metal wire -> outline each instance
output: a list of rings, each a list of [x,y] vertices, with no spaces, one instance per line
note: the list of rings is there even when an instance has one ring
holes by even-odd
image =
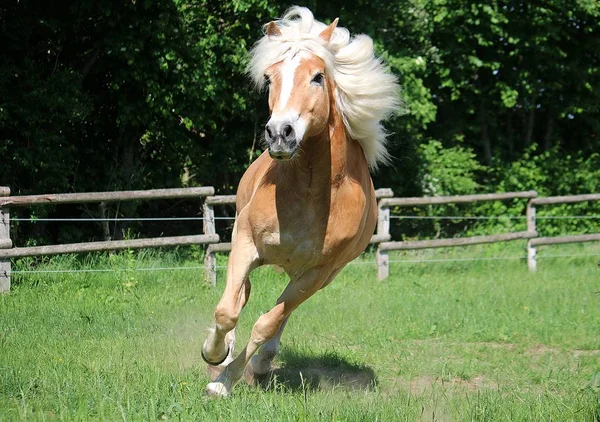
[[[527,216],[470,216],[466,217],[456,216],[419,216],[411,215],[405,216],[395,215],[391,215],[389,219],[401,219],[444,220],[525,220]],[[546,219],[550,220],[561,219],[600,219],[600,215],[594,215],[590,216],[536,216],[536,219]]]
[[[488,258],[464,258],[442,259],[420,260],[391,260],[387,262],[392,263],[419,263],[442,262],[461,262],[482,261],[505,260],[520,260],[527,259],[527,257],[490,257]]]
[[[205,266],[194,266],[192,267],[153,267],[131,268],[98,269],[60,270],[20,270],[8,272],[8,275],[41,274],[78,273],[102,273],[117,272],[140,271],[166,271],[189,270],[205,270]],[[526,260],[527,256],[512,256],[510,257],[496,257],[474,258],[455,258],[445,259],[393,260],[387,261],[390,263],[400,263],[404,264],[413,263],[437,263],[460,262],[487,261],[520,260]],[[591,257],[600,256],[600,253],[596,254],[565,254],[543,255],[538,255],[536,259],[559,258],[568,258]],[[376,262],[356,261],[358,262],[351,262],[347,265],[377,265]],[[228,267],[223,265],[217,265],[216,269],[223,269]]]
[[[136,221],[190,221],[209,220],[209,218],[203,217],[166,217],[146,218],[143,217],[139,218],[11,218],[11,221],[28,222],[32,223],[39,222],[99,222]],[[212,220],[235,220],[235,217],[213,217]]]
[[[11,218],[11,221],[35,223],[38,222],[117,222],[121,221],[125,222],[144,221],[193,221],[210,220],[206,217],[150,217],[128,218],[122,218]],[[405,216],[397,215],[391,215],[389,219],[426,220],[526,220],[526,216],[427,216],[423,216],[409,215]],[[553,220],[576,219],[580,220],[593,219],[600,219],[600,215],[592,215],[590,216],[536,216],[536,220]],[[212,220],[235,220],[235,217],[213,217]]]
[[[499,257],[477,258],[464,258],[442,259],[420,260],[393,260],[387,261],[390,263],[424,263],[447,262],[461,262],[484,261],[507,260],[525,260],[528,258],[525,256],[523,257]],[[554,255],[538,255],[535,259],[556,258],[588,257],[596,256],[600,256],[600,254],[558,254]]]
[[[45,274],[62,273],[100,273],[117,272],[140,271],[163,271],[186,270],[203,270],[206,268],[203,266],[198,266],[194,267],[159,267],[137,268],[125,268],[103,269],[85,269],[63,270],[22,270],[12,271],[8,274],[34,274],[41,273]]]

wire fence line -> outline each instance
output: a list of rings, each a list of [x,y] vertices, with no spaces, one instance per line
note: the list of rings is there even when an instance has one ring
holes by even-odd
[[[136,271],[143,272],[166,271],[199,271],[204,272],[205,266],[177,266],[175,267],[148,267],[126,268],[87,269],[36,270],[19,270],[11,271],[8,275],[47,274],[80,273],[102,273],[129,272]],[[403,264],[420,263],[439,263],[487,261],[526,260],[528,256],[510,256],[508,257],[459,258],[437,259],[424,259],[390,260],[389,263],[399,263]],[[564,254],[538,255],[537,259],[560,258],[575,258],[596,257],[600,256],[600,252],[590,254]],[[377,266],[376,262],[354,261],[347,265],[364,265]],[[217,265],[216,269],[224,269],[228,266],[222,265]]]
[[[119,218],[11,218],[11,221],[35,223],[38,222],[125,222],[148,221],[189,221],[218,220],[235,220],[235,217],[217,216],[211,218],[203,217],[143,217],[131,218],[127,217]],[[426,220],[526,220],[527,216],[468,216],[464,217],[460,216],[426,216],[408,215],[404,216],[398,215],[391,215],[389,219]],[[536,216],[536,219],[544,220],[556,220],[575,219],[579,220],[600,219],[600,215],[580,216]]]
[[[208,218],[206,217],[150,217],[128,218],[11,218],[11,221],[28,222],[32,223],[41,222],[115,222],[124,221],[128,222],[139,221],[192,221],[215,220],[235,220],[235,217],[219,217]]]
[[[527,216],[469,216],[465,217],[457,216],[421,216],[409,215],[405,216],[393,215],[389,219],[413,219],[436,220],[526,220]],[[536,219],[585,219],[600,219],[600,215],[594,215],[590,216],[536,216]]]

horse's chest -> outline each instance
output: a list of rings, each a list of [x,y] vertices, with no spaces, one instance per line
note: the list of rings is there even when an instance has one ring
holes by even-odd
[[[265,260],[274,263],[284,263],[291,260],[311,260],[322,256],[327,224],[326,216],[319,215],[308,209],[299,206],[296,212],[280,212],[251,216],[251,223],[253,227],[255,243]]]

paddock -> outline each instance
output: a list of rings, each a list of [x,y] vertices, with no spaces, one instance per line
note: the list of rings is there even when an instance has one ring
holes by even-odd
[[[123,251],[51,256],[11,258],[12,292],[0,296],[0,413],[9,419],[44,420],[100,419],[214,420],[225,417],[235,420],[239,414],[254,420],[375,420],[593,420],[599,416],[600,346],[597,323],[600,318],[598,303],[600,246],[589,233],[585,243],[564,244],[564,237],[536,252],[537,271],[528,266],[527,237],[511,241],[466,245],[462,239],[440,239],[436,248],[393,248],[387,251],[387,278],[380,280],[381,245],[394,240],[381,224],[372,249],[346,267],[333,284],[307,302],[294,316],[272,373],[248,387],[244,381],[230,398],[223,402],[206,399],[202,388],[208,380],[200,353],[205,328],[212,317],[212,308],[222,292],[227,253],[226,243],[211,243],[205,252],[185,246],[135,250],[126,243]],[[241,341],[247,340],[252,322],[275,300],[287,278],[266,267],[251,274],[254,301],[243,312],[238,333]],[[195,239],[220,241],[214,223],[236,198],[211,196],[212,190],[197,191],[203,234],[189,234]],[[541,207],[549,201],[590,200],[590,196],[552,199],[536,198],[532,192],[516,194],[530,206],[519,221],[532,229],[533,206]],[[379,207],[388,207],[388,223],[394,225],[395,201],[457,201],[457,197],[440,199],[394,198],[389,189],[378,189]],[[4,202],[4,222],[9,221],[9,206]],[[201,261],[208,256],[211,260],[209,268]]]
[[[82,262],[73,255],[56,256],[32,267],[30,258],[14,263],[12,294],[0,296],[0,413],[9,420],[172,420],[445,420],[593,420],[598,417],[598,362],[600,350],[598,331],[600,278],[597,265],[600,248],[594,243],[552,246],[536,273],[529,272],[524,261],[508,259],[523,255],[523,245],[501,244],[390,252],[390,277],[378,282],[373,252],[348,266],[334,283],[308,301],[295,315],[285,336],[274,373],[257,388],[240,384],[228,400],[211,400],[203,396],[203,387],[208,380],[200,355],[204,331],[224,284],[212,287],[202,282],[203,268],[171,251],[145,251],[90,255]],[[248,336],[252,321],[274,301],[287,279],[267,268],[252,273],[254,301],[243,311],[238,332],[242,341]],[[226,255],[218,255],[217,279],[222,279]],[[550,257],[554,253],[574,255],[570,258]],[[174,268],[159,271],[139,270],[151,268]],[[508,258],[487,261],[485,257]]]

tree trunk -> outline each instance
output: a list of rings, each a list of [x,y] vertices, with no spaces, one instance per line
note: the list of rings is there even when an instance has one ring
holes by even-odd
[[[526,133],[525,138],[525,146],[529,147],[532,143],[535,123],[535,114],[537,99],[537,97],[533,97],[533,100],[531,108],[528,113]]]
[[[484,158],[484,163],[488,166],[492,166],[492,150],[488,130],[485,105],[484,101],[481,102],[480,111],[481,135],[481,139],[483,148]]]
[[[548,112],[548,115],[545,134],[544,137],[544,151],[548,151],[552,148],[553,126],[554,119],[552,114]]]
[[[512,111],[509,111],[507,117],[507,140],[508,156],[511,160],[514,154],[514,138],[513,119],[513,115]]]

